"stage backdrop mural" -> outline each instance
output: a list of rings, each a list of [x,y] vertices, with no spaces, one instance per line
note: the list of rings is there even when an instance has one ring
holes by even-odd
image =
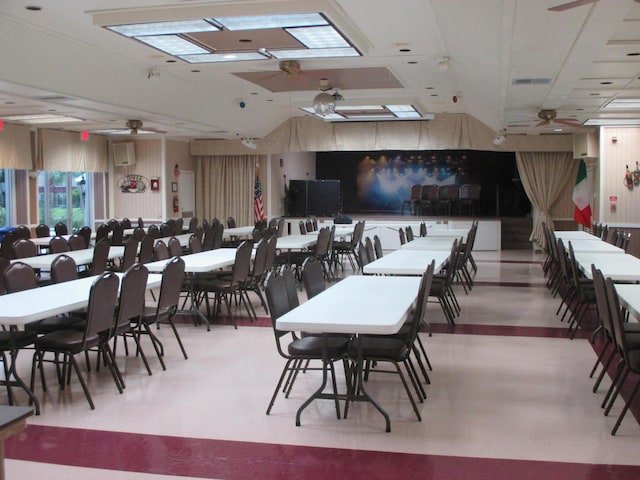
[[[530,212],[530,205],[519,180],[514,153],[470,151],[385,151],[381,152],[318,152],[316,160],[316,178],[341,180],[342,210],[346,213],[400,213],[403,201],[409,198],[412,184],[458,185],[476,183],[481,185],[480,215],[523,216]]]

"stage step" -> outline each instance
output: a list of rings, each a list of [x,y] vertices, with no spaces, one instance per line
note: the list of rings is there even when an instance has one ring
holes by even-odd
[[[501,217],[501,246],[502,250],[527,249],[532,249],[532,242],[529,241],[529,237],[531,233],[533,224],[531,217]]]

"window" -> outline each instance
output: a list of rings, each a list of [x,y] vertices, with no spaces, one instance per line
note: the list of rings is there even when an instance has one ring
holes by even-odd
[[[38,181],[38,194],[39,222],[52,226],[61,221],[65,223],[70,230],[76,230],[90,223],[90,210],[89,206],[90,196],[90,176],[83,172],[76,172],[44,171],[39,174]]]
[[[8,169],[0,169],[0,228],[12,225],[11,204],[12,193],[11,189],[12,185],[12,171]]]

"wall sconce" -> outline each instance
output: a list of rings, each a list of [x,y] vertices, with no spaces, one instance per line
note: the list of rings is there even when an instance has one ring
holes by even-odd
[[[613,136],[612,138],[611,136],[611,142],[614,144],[616,144],[618,140],[617,136]]]
[[[174,172],[173,172],[175,177],[177,178],[179,177],[181,172],[180,169],[179,165],[176,163],[174,167]]]
[[[506,129],[502,129],[497,135],[492,141],[492,142],[495,146],[499,146],[500,145],[506,140]]]

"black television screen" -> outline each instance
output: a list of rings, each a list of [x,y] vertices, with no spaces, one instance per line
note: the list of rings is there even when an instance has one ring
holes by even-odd
[[[341,184],[340,180],[292,180],[289,182],[288,197],[289,210],[288,215],[295,217],[303,217],[311,215],[326,217],[333,217],[341,210]]]

